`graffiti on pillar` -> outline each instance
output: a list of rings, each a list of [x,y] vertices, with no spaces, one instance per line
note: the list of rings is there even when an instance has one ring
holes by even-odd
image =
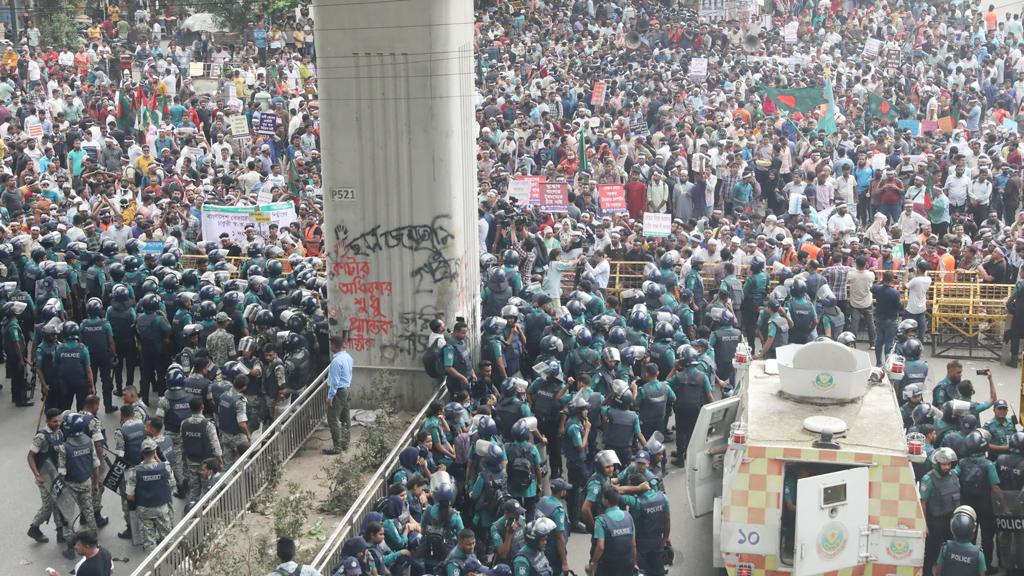
[[[389,250],[404,250],[414,253],[412,270],[409,274],[417,294],[433,294],[440,283],[449,282],[460,298],[464,290],[463,261],[458,257],[447,257],[444,252],[455,239],[447,225],[451,216],[443,215],[434,218],[430,223],[400,226],[388,229],[378,224],[359,233],[339,224],[334,231],[336,243],[330,259],[330,272],[345,300],[345,314],[348,318],[348,347],[354,351],[366,351],[377,348],[394,350],[399,354],[416,357],[425,351],[429,340],[429,324],[432,319],[443,317],[443,313],[432,305],[399,313],[397,318],[388,316],[393,289],[392,281],[375,281],[376,273],[369,258]],[[338,309],[331,307],[331,318],[337,321]]]
[[[351,234],[346,226],[340,225],[335,228],[335,236],[343,256],[350,254],[357,257],[366,257],[390,249],[400,249],[425,253],[425,257],[411,271],[410,276],[416,283],[416,293],[433,293],[433,285],[445,281],[454,281],[458,275],[459,257],[445,257],[444,250],[455,237],[443,222],[451,220],[449,215],[442,215],[434,218],[430,224],[408,225],[382,230],[382,226],[378,225],[356,235]]]

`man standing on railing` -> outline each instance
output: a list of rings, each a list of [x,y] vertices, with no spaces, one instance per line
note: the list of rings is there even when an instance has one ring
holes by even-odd
[[[353,360],[351,356],[345,349],[345,341],[343,335],[333,335],[330,341],[332,359],[329,367],[327,400],[328,410],[327,420],[332,440],[332,447],[323,450],[323,454],[336,455],[346,451],[349,445],[350,427],[350,420],[348,398],[348,391],[351,385],[353,366]]]

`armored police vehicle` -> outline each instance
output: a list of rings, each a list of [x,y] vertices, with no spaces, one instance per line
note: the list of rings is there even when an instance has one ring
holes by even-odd
[[[922,569],[926,527],[895,396],[882,371],[872,368],[868,353],[827,340],[778,348],[776,360],[747,362],[742,354],[736,363],[739,394],[703,407],[687,450],[688,497],[695,517],[713,513],[715,566],[725,567],[731,576],[847,574],[919,575]]]

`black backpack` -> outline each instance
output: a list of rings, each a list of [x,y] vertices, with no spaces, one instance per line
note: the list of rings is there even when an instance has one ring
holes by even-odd
[[[523,453],[518,447],[512,446],[509,450],[509,462],[507,468],[508,483],[509,487],[519,491],[525,491],[531,484],[533,477],[533,463],[527,453]]]
[[[434,345],[427,347],[422,356],[422,361],[425,372],[432,378],[438,379],[443,377],[444,373],[440,366],[440,353],[441,347]]]
[[[968,495],[975,496],[985,496],[990,490],[987,479],[985,467],[974,458],[966,458],[960,462],[960,481],[963,492]]]

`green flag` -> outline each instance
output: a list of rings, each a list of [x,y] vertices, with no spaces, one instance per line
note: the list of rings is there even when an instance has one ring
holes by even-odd
[[[586,148],[585,140],[586,138],[586,122],[582,122],[578,136],[578,147],[577,151],[578,163],[578,171],[584,171],[589,172],[589,167],[587,157],[585,152]]]
[[[803,88],[764,88],[765,95],[780,109],[790,112],[806,112],[816,107],[827,103],[823,88],[818,86]]]
[[[889,102],[889,101],[874,93],[868,93],[868,103],[866,115],[870,117],[874,117],[895,122],[899,119],[895,108]]]
[[[817,126],[819,130],[823,130],[827,134],[833,134],[837,132],[837,128],[835,116],[835,104],[833,86],[830,78],[826,78],[824,89],[824,93],[828,106],[826,114],[823,118],[819,120]]]

